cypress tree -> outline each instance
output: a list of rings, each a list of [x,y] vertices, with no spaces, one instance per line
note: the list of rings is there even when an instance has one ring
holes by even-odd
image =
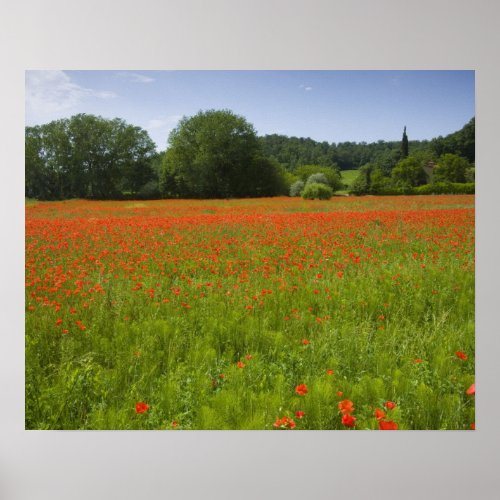
[[[405,125],[402,140],[401,148],[402,154],[402,159],[407,158],[409,153],[408,138],[406,132],[406,127]]]

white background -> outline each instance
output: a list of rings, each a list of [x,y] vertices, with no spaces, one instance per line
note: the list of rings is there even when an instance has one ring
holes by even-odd
[[[499,187],[500,152],[499,3],[493,0],[368,0],[364,1],[226,0],[138,1],[70,0],[2,0],[0,12],[1,103],[0,108],[0,214],[2,219],[0,289],[0,500],[175,498],[179,499],[332,498],[367,499],[498,499],[500,482],[499,437],[500,334],[497,317],[499,306]],[[476,69],[477,187],[477,397],[477,432],[228,432],[72,432],[24,431],[24,71],[28,69]]]

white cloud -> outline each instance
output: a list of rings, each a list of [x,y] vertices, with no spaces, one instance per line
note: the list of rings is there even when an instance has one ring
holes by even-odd
[[[145,127],[147,130],[151,130],[169,128],[173,128],[182,117],[181,115],[170,115],[170,116],[151,119],[146,125]]]
[[[167,139],[170,133],[178,123],[182,116],[183,115],[171,115],[167,116],[162,116],[150,119],[144,126],[150,136],[156,143],[161,150],[166,146]]]
[[[63,116],[68,113],[78,111],[78,107],[85,98],[108,99],[116,97],[116,94],[110,91],[99,91],[92,89],[83,87],[74,82],[64,71],[26,71],[26,114],[27,122],[41,122],[48,121]]]
[[[129,80],[130,81],[134,83],[150,83],[155,81],[155,79],[151,77],[142,74],[129,72],[119,72],[118,75]]]
[[[312,89],[312,87],[310,86],[308,86],[304,84],[300,84],[299,87],[300,88],[305,90],[306,91],[311,91]]]
[[[306,91],[310,91],[313,89],[311,88],[313,87],[307,86],[303,89]]]

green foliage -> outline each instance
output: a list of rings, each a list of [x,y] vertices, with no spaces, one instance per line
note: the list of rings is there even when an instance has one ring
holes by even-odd
[[[304,183],[307,183],[309,178],[313,175],[321,174],[325,177],[320,181],[323,182],[326,178],[326,183],[335,191],[342,189],[343,185],[338,171],[332,168],[318,165],[303,165],[298,167],[295,173]]]
[[[371,172],[373,168],[372,164],[367,164],[362,167],[358,170],[358,174],[356,178],[352,182],[349,189],[349,193],[355,195],[361,195],[369,193],[370,188],[371,184]]]
[[[435,156],[439,157],[447,153],[451,153],[465,158],[472,163],[475,161],[475,118],[472,118],[462,129],[445,137],[440,137],[433,139],[430,143],[430,148]]]
[[[331,188],[327,185],[322,183],[307,183],[302,193],[302,197],[305,199],[314,200],[312,199],[329,200],[333,196],[333,192]]]
[[[423,185],[413,189],[413,194],[475,194],[475,183],[448,183],[438,182],[430,184]]]
[[[254,127],[243,118],[227,110],[201,112],[190,118],[184,117],[169,135],[169,146],[164,157],[160,181],[160,187],[165,196],[187,198],[219,198],[261,196],[269,196],[286,193],[288,188],[277,163],[262,156]]]
[[[300,196],[303,190],[305,185],[303,181],[299,180],[297,181],[291,185],[289,194],[291,197],[295,197]]]
[[[442,182],[463,183],[467,181],[466,177],[472,166],[465,158],[452,154],[448,153],[443,155],[439,158],[436,166],[433,171],[433,180],[437,182]]]
[[[117,118],[110,120],[91,115],[81,114],[69,118],[34,127],[25,127],[25,182],[26,196],[33,197],[44,200],[72,198],[98,198],[103,199],[120,197],[122,189],[137,192],[155,176],[150,165],[156,147],[146,132]]]
[[[306,184],[306,186],[309,184],[317,183],[324,184],[328,186],[329,186],[329,182],[326,176],[322,173],[315,173],[308,177]]]
[[[406,132],[406,127],[405,125],[404,130],[401,145],[401,155],[402,159],[407,158],[409,154],[409,149],[408,138]]]
[[[426,175],[421,160],[413,156],[410,156],[400,161],[394,168],[391,175],[395,186],[404,188],[407,187],[415,187],[426,183]]]

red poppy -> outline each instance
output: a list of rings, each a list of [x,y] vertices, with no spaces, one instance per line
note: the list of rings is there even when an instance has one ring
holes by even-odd
[[[423,362],[424,361],[420,358],[416,358],[414,361],[415,364],[419,364]]]
[[[472,429],[470,430],[475,430],[475,423],[471,423],[470,428]]]
[[[349,400],[346,399],[339,402],[338,407],[341,412],[345,414],[349,414],[353,412],[354,410],[353,402]]]
[[[277,428],[288,429],[293,429],[297,426],[293,419],[290,418],[286,416],[277,419],[273,425]]]
[[[174,421],[171,422],[171,424],[172,428],[176,428],[178,426],[178,422],[174,420]]]
[[[245,358],[247,360],[252,360],[253,356],[249,354],[250,355],[246,355]]]
[[[239,361],[238,361],[236,365],[237,367],[241,369],[245,367],[245,364],[243,362]]]
[[[473,384],[467,389],[466,394],[469,395],[475,395],[475,383]]]
[[[137,404],[136,402],[135,409],[136,413],[140,414],[144,413],[149,409],[149,405],[143,402],[138,402]]]
[[[395,403],[391,401],[387,401],[385,404],[385,407],[389,410],[391,410],[395,408],[396,407],[396,403]]]
[[[300,419],[304,417],[305,416],[305,412],[303,411],[296,411],[295,414],[296,418]]]
[[[331,376],[332,375],[334,374],[334,370],[330,369],[328,369],[327,371],[326,369],[326,374]]]
[[[347,427],[354,427],[355,425],[356,419],[357,418],[347,413],[342,416],[342,424]]]
[[[337,393],[336,393],[338,397],[342,397],[343,396],[343,392],[341,391],[337,391]]]
[[[303,339],[302,342],[303,345],[308,345],[310,343],[308,339]]]
[[[61,319],[57,319],[56,321],[56,325],[58,325],[62,324],[63,320]]]
[[[378,420],[380,420],[385,419],[386,415],[385,415],[384,411],[378,408],[377,408],[374,413],[375,418]]]
[[[465,353],[461,351],[459,351],[455,352],[455,354],[458,358],[465,361],[468,357]]]
[[[295,390],[296,394],[301,395],[299,396],[304,396],[307,394],[308,390],[306,384],[301,384],[297,386],[296,386]]]
[[[381,420],[379,422],[379,430],[398,430],[398,424],[395,422],[393,421]]]

